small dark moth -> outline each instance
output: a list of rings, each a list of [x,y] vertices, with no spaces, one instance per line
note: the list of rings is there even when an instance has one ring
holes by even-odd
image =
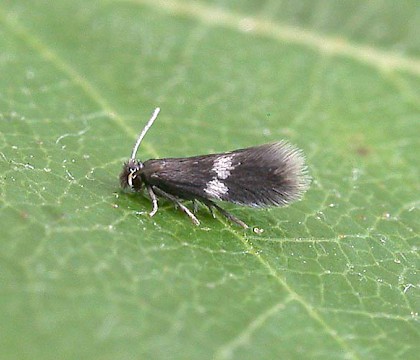
[[[193,214],[197,211],[198,201],[207,206],[213,216],[215,209],[228,219],[244,228],[248,228],[248,225],[213,202],[219,200],[252,207],[283,206],[300,199],[309,186],[310,181],[306,171],[303,152],[284,141],[217,154],[213,154],[183,158],[174,158],[152,159],[144,162],[134,159],[141,142],[157,117],[160,109],[156,108],[152,116],[140,134],[133,149],[131,157],[128,162],[124,164],[120,177],[121,186],[136,191],[141,191],[145,187],[151,199],[153,206],[150,216],[155,215],[158,209],[158,196],[168,199],[189,216],[195,225],[200,225],[199,219]],[[193,212],[179,201],[183,199],[193,201]]]

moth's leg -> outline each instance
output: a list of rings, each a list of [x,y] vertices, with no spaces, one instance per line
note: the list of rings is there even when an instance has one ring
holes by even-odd
[[[193,213],[196,214],[198,210],[199,206],[198,201],[195,199],[192,200],[193,208]]]
[[[155,186],[151,187],[155,193],[171,201],[190,217],[192,221],[196,226],[200,225],[200,222],[190,210],[185,206],[174,196],[170,194],[169,194]]]
[[[151,199],[153,205],[153,209],[152,210],[149,214],[151,217],[155,215],[158,210],[158,201],[156,196],[151,186],[147,185],[146,187],[149,195]]]
[[[224,216],[229,220],[237,224],[245,229],[249,228],[249,226],[245,223],[236,217],[232,214],[222,208],[212,201],[208,200],[207,199],[205,203],[210,210],[213,216],[214,216],[213,211],[212,209],[215,208],[216,209]]]
[[[209,200],[201,199],[200,198],[200,202],[206,206],[211,214],[213,218],[217,217],[215,216],[213,202]]]

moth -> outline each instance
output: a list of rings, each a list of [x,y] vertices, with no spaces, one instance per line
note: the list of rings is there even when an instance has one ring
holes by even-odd
[[[164,198],[172,202],[189,217],[195,225],[201,225],[195,214],[198,208],[198,203],[205,204],[214,218],[214,209],[232,222],[244,228],[249,228],[247,224],[218,205],[215,201],[224,201],[236,204],[259,208],[273,206],[283,206],[300,199],[309,186],[310,180],[302,151],[284,141],[277,142],[221,153],[181,158],[173,158],[151,159],[144,162],[136,159],[137,152],[144,137],[158,116],[160,108],[156,108],[152,116],[138,137],[132,151],[131,158],[124,164],[120,177],[121,188],[129,188],[137,193],[145,188],[150,197],[153,207],[149,215],[154,216],[158,210],[158,197]],[[192,211],[180,201],[191,200],[193,204]]]

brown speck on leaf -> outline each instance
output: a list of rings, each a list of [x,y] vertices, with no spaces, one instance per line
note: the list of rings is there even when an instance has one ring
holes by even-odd
[[[357,154],[364,157],[369,155],[371,152],[371,151],[368,147],[364,146],[357,146],[355,150]]]

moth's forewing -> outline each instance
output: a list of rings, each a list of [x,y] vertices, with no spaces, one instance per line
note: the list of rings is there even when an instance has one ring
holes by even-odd
[[[300,198],[309,185],[309,180],[301,151],[285,142],[280,142],[271,144],[248,148],[220,154],[214,154],[185,158],[171,158],[145,161],[142,171],[144,181],[180,198],[189,199],[200,199],[221,200],[249,206],[281,206]]]

